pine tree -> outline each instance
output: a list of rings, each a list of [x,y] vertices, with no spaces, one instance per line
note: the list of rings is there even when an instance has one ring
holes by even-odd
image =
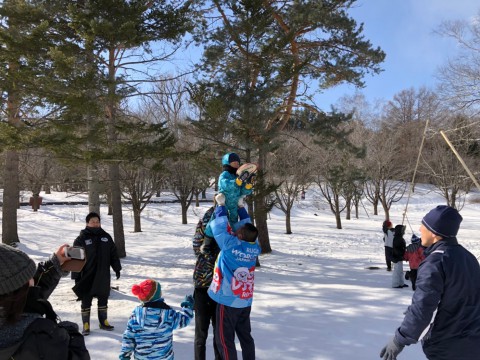
[[[199,128],[219,130],[225,127],[227,136],[221,139],[232,147],[236,147],[256,157],[261,169],[266,168],[268,154],[280,145],[279,136],[289,123],[294,108],[301,107],[320,113],[315,103],[310,100],[316,92],[309,90],[309,83],[316,84],[315,89],[325,89],[345,81],[361,87],[363,76],[367,73],[378,73],[385,55],[379,48],[375,49],[362,36],[363,28],[350,17],[348,10],[355,1],[351,0],[309,1],[275,1],[253,0],[239,1],[213,0],[214,10],[223,24],[205,33],[205,49],[201,68],[203,72],[197,87],[204,96],[198,96],[204,109],[203,118],[197,123]],[[268,202],[262,184],[267,185],[262,179],[262,170],[255,191],[263,193],[255,200],[255,219],[263,252],[270,252],[267,221]],[[226,109],[220,117],[209,116],[209,110],[217,111],[219,107]],[[219,106],[211,106],[220,102],[224,103]]]

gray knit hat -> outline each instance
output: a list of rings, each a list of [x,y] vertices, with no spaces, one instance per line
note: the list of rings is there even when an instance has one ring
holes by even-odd
[[[0,295],[8,294],[20,288],[28,282],[34,275],[36,271],[36,266],[33,260],[29,258],[29,256],[23,252],[10,246],[4,244],[0,244]]]

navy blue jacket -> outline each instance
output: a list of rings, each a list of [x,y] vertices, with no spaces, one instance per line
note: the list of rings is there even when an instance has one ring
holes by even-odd
[[[419,266],[416,287],[412,300],[401,325],[397,330],[395,336],[397,342],[402,345],[409,345],[417,342],[424,329],[430,324],[430,328],[422,340],[423,349],[426,354],[439,359],[480,359],[480,266],[474,255],[458,244],[457,239],[441,240],[424,250],[426,258]],[[435,310],[437,310],[435,317],[431,323]]]

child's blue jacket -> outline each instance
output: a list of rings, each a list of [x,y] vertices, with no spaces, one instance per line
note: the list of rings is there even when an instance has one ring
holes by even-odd
[[[223,215],[226,207],[220,206],[216,208],[216,217],[211,223],[214,237],[221,251],[217,258],[214,271],[213,279],[208,291],[209,296],[218,303],[228,306],[238,308],[243,308],[251,306],[253,298],[254,286],[254,273],[257,258],[261,250],[258,241],[252,242],[247,242],[239,239],[235,236],[228,233],[227,228],[227,216]],[[251,222],[245,208],[240,208],[239,212],[241,220],[232,229],[236,230],[245,224]]]
[[[225,194],[225,205],[227,209],[228,213],[228,217],[230,225],[233,228],[238,221],[238,201],[240,196],[244,196],[252,194],[252,189],[247,190],[244,183],[242,186],[238,186],[235,181],[237,176],[228,172],[229,171],[224,171],[219,175],[218,186],[218,192]],[[210,237],[214,237],[213,236],[210,222],[205,229],[205,234]]]
[[[161,298],[160,300],[150,303],[139,305],[134,309],[128,321],[126,330],[124,331],[121,352],[119,358],[120,360],[130,359],[132,355],[137,360],[174,360],[173,343],[173,330],[182,328],[188,325],[193,317],[193,310],[184,307],[181,312],[170,308]]]

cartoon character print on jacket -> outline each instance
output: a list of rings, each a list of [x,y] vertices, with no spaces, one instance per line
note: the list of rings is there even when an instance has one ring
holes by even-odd
[[[210,287],[214,293],[217,293],[220,289],[222,281],[222,275],[220,269],[217,267],[216,267],[213,275],[213,279]]]
[[[254,274],[255,266],[249,269],[245,267],[241,267],[236,269],[234,273],[234,277],[232,279],[231,284],[232,292],[236,295],[243,299],[247,299],[253,297],[254,279]]]

